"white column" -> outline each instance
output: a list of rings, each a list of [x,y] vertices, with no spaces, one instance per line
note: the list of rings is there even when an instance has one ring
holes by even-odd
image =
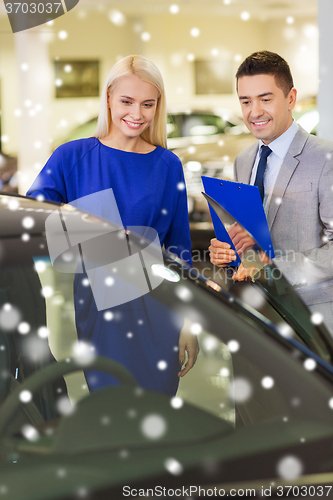
[[[49,157],[50,153],[49,118],[52,87],[52,81],[50,63],[48,53],[47,40],[48,34],[37,28],[15,34],[17,63],[19,75],[19,95],[20,123],[18,131],[18,174],[19,192],[24,195],[39,171]]]
[[[333,141],[333,58],[333,37],[332,33],[333,11],[333,0],[318,0],[318,17],[319,39],[319,76],[318,109],[320,117],[320,121],[318,129],[318,135],[326,139]]]

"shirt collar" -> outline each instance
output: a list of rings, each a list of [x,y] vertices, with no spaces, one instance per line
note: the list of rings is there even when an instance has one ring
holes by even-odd
[[[298,130],[298,124],[293,119],[293,122],[289,128],[280,136],[269,144],[269,148],[282,160],[283,160],[296,134]],[[264,143],[259,139],[259,151]]]

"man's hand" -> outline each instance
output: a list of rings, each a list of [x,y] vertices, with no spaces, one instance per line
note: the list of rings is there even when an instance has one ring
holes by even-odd
[[[262,264],[262,265],[259,264],[247,267],[245,268],[242,263],[236,272],[231,278],[235,281],[245,281],[249,279],[251,279],[252,280],[256,273],[260,271],[265,264],[269,263],[269,258],[263,250],[260,253],[260,260]]]
[[[184,329],[180,332],[179,341],[179,361],[180,365],[183,365],[185,361],[185,352],[186,350],[188,359],[184,367],[178,374],[179,377],[183,377],[194,365],[196,361],[199,351],[199,347],[198,343],[197,336],[189,332],[184,331]]]
[[[253,280],[252,279],[254,275],[255,275],[257,271],[257,267],[256,266],[252,266],[245,268],[241,263],[236,273],[231,278],[235,281],[245,281],[249,279]]]
[[[255,245],[255,241],[253,239],[250,235],[243,227],[236,223],[229,228],[228,233],[238,254],[240,257],[246,253],[250,249]]]
[[[210,259],[211,263],[219,267],[224,267],[234,260],[236,260],[236,256],[234,251],[228,243],[222,242],[214,238],[213,238],[209,247],[210,255]]]

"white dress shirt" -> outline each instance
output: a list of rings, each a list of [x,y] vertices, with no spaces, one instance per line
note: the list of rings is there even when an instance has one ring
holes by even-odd
[[[282,165],[283,161],[292,142],[298,130],[298,124],[293,120],[292,125],[280,136],[269,144],[269,147],[272,151],[267,160],[267,165],[264,177],[264,197],[263,204],[266,215],[268,210],[275,183]],[[254,186],[261,150],[261,146],[265,144],[260,139],[259,141],[257,155],[253,166],[250,180],[250,184]]]

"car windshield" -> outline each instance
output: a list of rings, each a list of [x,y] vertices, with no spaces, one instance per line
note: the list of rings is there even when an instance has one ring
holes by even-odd
[[[275,325],[282,335],[291,336],[301,342],[333,365],[333,340],[325,325],[323,316],[316,310],[311,312],[304,303],[302,299],[311,293],[315,284],[309,287],[304,286],[305,281],[294,286],[290,284],[283,274],[282,270],[275,264],[294,257],[293,252],[285,255],[276,254],[274,260],[270,259],[271,245],[264,251],[252,234],[236,218],[232,216],[212,198],[204,194],[210,205],[211,213],[217,228],[225,228],[237,254],[238,263],[244,268],[253,269],[253,277],[244,281],[239,281],[232,279],[237,267],[216,268],[210,273],[211,277],[225,289],[261,314]],[[256,223],[251,225],[251,230],[259,234],[264,232],[264,220],[260,224],[256,218]]]
[[[6,460],[10,457],[32,457],[113,449],[118,453],[147,446],[162,446],[161,456],[178,456],[176,462],[190,467],[202,460],[203,443],[208,464],[220,459],[236,459],[251,451],[279,448],[281,433],[286,429],[285,440],[296,445],[305,433],[307,439],[325,438],[333,433],[331,422],[332,414],[328,402],[332,396],[332,375],[321,359],[313,360],[308,349],[314,348],[323,358],[331,359],[318,326],[292,324],[293,333],[286,336],[267,319],[244,303],[244,293],[232,288],[228,291],[166,253],[162,255],[153,232],[144,233],[138,228],[124,230],[109,222],[79,211],[68,205],[63,207],[18,197],[1,196],[0,201],[1,212],[0,331],[1,381],[0,438],[12,436]],[[188,338],[197,337],[201,351],[194,367],[170,389],[169,374],[178,372],[178,340],[180,332]],[[280,294],[269,280],[255,285],[261,295],[270,306]],[[281,301],[280,321],[287,325],[290,311],[287,298]],[[162,459],[148,466],[156,473],[166,467]],[[108,469],[109,481],[119,482],[116,469]],[[138,469],[126,469],[125,478],[134,477]],[[246,452],[250,439],[257,444]],[[116,364],[105,362],[105,357],[117,360]],[[191,445],[192,453],[179,452]],[[58,368],[47,372],[51,365]]]
[[[206,136],[224,133],[227,125],[230,126],[231,124],[224,121],[221,116],[205,113],[198,113],[192,112],[190,113],[176,113],[168,115],[167,126],[168,138],[202,136]]]

